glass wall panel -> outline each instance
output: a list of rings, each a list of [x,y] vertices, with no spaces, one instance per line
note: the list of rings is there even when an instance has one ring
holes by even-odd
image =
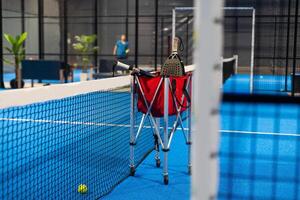
[[[24,27],[25,25],[25,30],[28,34],[28,37],[25,44],[27,59],[38,59],[39,50],[38,35],[38,0],[24,0],[25,2],[24,7],[25,5],[25,17],[24,21],[25,21]]]
[[[61,23],[60,10],[59,5],[60,7],[59,1],[55,0],[44,0],[44,43],[45,59],[58,60],[62,59],[62,44],[63,44],[61,32],[61,28],[62,24]]]
[[[21,33],[21,1],[19,0],[13,0],[11,1],[2,1],[3,11],[2,10],[3,22],[3,33],[8,34],[10,34],[15,37],[17,35]],[[5,62],[4,65],[4,72],[14,72],[14,66]],[[13,61],[13,58],[9,52],[4,49],[3,54],[4,52],[4,59],[6,60]],[[10,47],[10,45],[4,38],[3,40],[3,46],[6,47]]]

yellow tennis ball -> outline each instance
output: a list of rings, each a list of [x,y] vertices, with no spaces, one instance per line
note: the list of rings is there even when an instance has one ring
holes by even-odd
[[[78,187],[78,192],[82,194],[88,193],[87,192],[88,190],[87,185],[83,184],[80,184]]]

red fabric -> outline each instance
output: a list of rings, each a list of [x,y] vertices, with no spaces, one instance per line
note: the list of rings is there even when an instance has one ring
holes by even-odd
[[[174,94],[178,100],[178,101],[175,100],[172,96],[171,88],[169,88],[169,107],[168,112],[169,116],[177,114],[175,103],[177,104],[177,107],[181,107],[178,103],[179,100],[180,104],[183,95],[184,99],[182,104],[183,106],[180,111],[181,112],[185,111],[186,109],[187,103],[187,99],[183,93],[189,75],[184,75],[186,76],[176,77],[170,77],[170,80],[171,86],[173,81],[176,82],[176,86],[175,90],[173,87]],[[148,105],[149,107],[154,97],[155,92],[158,86],[160,81],[162,78],[161,76],[155,77],[144,77],[142,75],[139,79],[142,88]],[[164,113],[164,79],[161,84],[153,104],[151,110],[151,114],[155,117],[163,117]],[[137,89],[138,95],[138,111],[146,114],[147,112],[147,108],[146,104],[139,88]]]

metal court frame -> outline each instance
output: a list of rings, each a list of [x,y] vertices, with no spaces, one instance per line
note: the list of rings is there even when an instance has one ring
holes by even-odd
[[[251,95],[253,93],[254,85],[254,72],[255,46],[255,31],[256,13],[256,9],[253,7],[223,7],[223,10],[239,10],[252,11],[252,23],[251,42],[251,52],[250,71],[250,84],[249,90]],[[194,11],[195,9],[195,7],[174,7],[172,11],[172,51],[174,47],[174,40],[176,36],[176,15],[177,11]]]
[[[163,154],[163,176],[164,184],[169,184],[168,169],[168,155],[174,134],[179,126],[185,138],[186,145],[188,146],[188,173],[191,174],[191,153],[190,155],[191,147],[191,107],[189,102],[187,102],[187,110],[184,112],[187,112],[187,122],[188,126],[187,129],[183,127],[183,120],[180,112],[182,107],[175,103],[176,113],[176,118],[174,122],[170,128],[169,125],[169,98],[173,98],[176,103],[176,97],[173,95],[169,96],[169,90],[173,88],[168,77],[161,77],[150,104],[146,101],[145,92],[142,87],[138,75],[132,75],[131,80],[131,100],[130,129],[130,175],[134,176],[136,169],[134,160],[135,152],[135,146],[142,131],[146,118],[150,118],[151,129],[153,130],[156,167],[160,167],[161,161],[160,163],[159,147],[161,147]],[[153,117],[151,110],[154,102],[157,96],[159,90],[161,90],[164,84],[164,114],[162,118],[164,122],[162,128],[160,125],[160,118]],[[147,108],[147,112],[142,114],[142,118],[139,125],[135,124],[136,109],[135,109],[137,102],[137,88],[139,89],[142,96],[143,101]],[[191,92],[192,74],[188,76],[186,87],[185,90]],[[182,104],[184,101],[184,93],[181,97],[180,102]],[[137,133],[135,130],[136,126],[138,128]],[[163,129],[163,134],[161,134],[161,129]]]

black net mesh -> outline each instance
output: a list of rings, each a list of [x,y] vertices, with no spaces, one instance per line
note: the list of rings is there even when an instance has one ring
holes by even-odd
[[[113,187],[129,175],[129,145],[130,123],[130,94],[128,89],[113,89],[108,91],[101,91],[55,100],[18,107],[14,107],[0,110],[0,127],[1,133],[0,137],[1,163],[0,171],[1,181],[0,195],[1,199],[77,199],[82,198],[81,194],[76,190],[80,184],[86,184],[89,192],[83,196],[88,199],[96,199],[111,191]],[[136,149],[135,159],[137,166],[149,152],[153,149],[152,134],[141,134]]]
[[[224,59],[222,62],[222,69],[223,75],[222,79],[223,84],[230,78],[236,74],[236,70],[237,62],[238,62],[237,58],[233,57],[234,58]]]

